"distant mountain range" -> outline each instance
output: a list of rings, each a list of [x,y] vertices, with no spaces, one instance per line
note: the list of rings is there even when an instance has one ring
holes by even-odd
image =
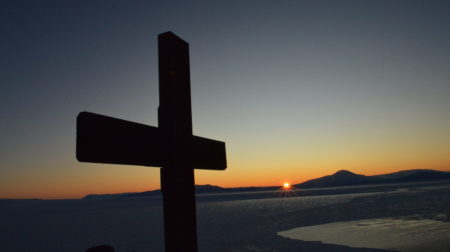
[[[407,170],[388,174],[380,175],[368,176],[356,174],[346,170],[341,170],[332,175],[327,176],[307,181],[306,182],[294,185],[297,188],[308,188],[327,187],[346,186],[357,185],[380,184],[396,183],[413,182],[446,179],[450,179],[450,172],[446,172],[434,170],[418,169],[414,170]]]
[[[450,179],[450,172],[425,169],[417,169],[415,170],[407,170],[388,174],[380,175],[368,176],[356,174],[346,170],[341,170],[333,174],[315,179],[309,180],[305,182],[293,185],[296,188],[316,188],[327,187],[350,186],[360,185],[381,184],[415,182]],[[278,190],[281,186],[264,187],[249,187],[227,188],[211,185],[195,185],[196,193],[213,193],[236,192],[244,192]],[[119,198],[142,197],[161,195],[161,190],[153,190],[153,191],[113,194],[89,194],[82,199],[111,198]]]
[[[275,190],[280,188],[279,186],[267,187],[247,187],[225,188],[221,187],[207,184],[208,185],[195,185],[196,193],[219,193],[230,192],[228,193],[237,192],[243,192],[264,191]],[[161,195],[161,190],[152,190],[154,191],[136,192],[130,193],[108,194],[90,194],[82,198],[84,199],[109,198],[122,198],[141,197],[156,196]]]

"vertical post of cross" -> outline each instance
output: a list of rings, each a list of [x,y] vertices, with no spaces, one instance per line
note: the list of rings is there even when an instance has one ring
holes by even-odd
[[[168,164],[161,168],[161,187],[163,195],[166,252],[177,252],[181,251],[192,252],[197,252],[196,210],[195,203],[195,191],[194,170],[191,153],[192,147],[192,126],[189,57],[189,44],[170,32],[158,35],[159,73],[159,80],[160,104],[158,110],[158,125],[165,140],[163,148]]]

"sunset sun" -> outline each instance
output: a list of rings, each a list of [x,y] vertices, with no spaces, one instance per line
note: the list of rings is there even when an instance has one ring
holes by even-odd
[[[282,184],[284,185],[281,187],[285,190],[290,190],[291,188],[291,187],[290,183],[286,182]]]

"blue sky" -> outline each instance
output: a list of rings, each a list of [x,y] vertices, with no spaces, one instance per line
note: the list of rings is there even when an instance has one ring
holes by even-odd
[[[0,78],[1,86],[0,197],[76,197],[85,193],[145,190],[159,188],[159,170],[154,168],[98,165],[78,163],[75,159],[75,118],[79,111],[90,111],[156,126],[158,101],[157,34],[171,30],[190,43],[193,122],[194,134],[227,142],[229,169],[224,172],[197,171],[197,182],[227,186],[256,185],[271,185],[287,181],[298,182],[346,168],[365,175],[414,168],[450,169],[450,50],[450,2],[444,1],[140,1],[5,1],[1,9]]]

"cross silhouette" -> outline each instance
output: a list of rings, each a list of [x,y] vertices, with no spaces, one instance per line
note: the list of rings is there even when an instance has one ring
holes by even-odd
[[[194,168],[221,170],[226,169],[226,155],[224,142],[193,136],[192,131],[189,56],[189,44],[171,32],[167,32],[158,35],[159,81],[159,90],[160,104],[158,110],[158,127],[146,125],[87,112],[81,112],[77,118],[76,156],[79,161],[86,162],[118,164],[152,166],[161,167],[161,188],[163,195],[165,242],[166,252],[177,252],[181,251],[192,252],[197,251],[196,215],[195,198]]]

